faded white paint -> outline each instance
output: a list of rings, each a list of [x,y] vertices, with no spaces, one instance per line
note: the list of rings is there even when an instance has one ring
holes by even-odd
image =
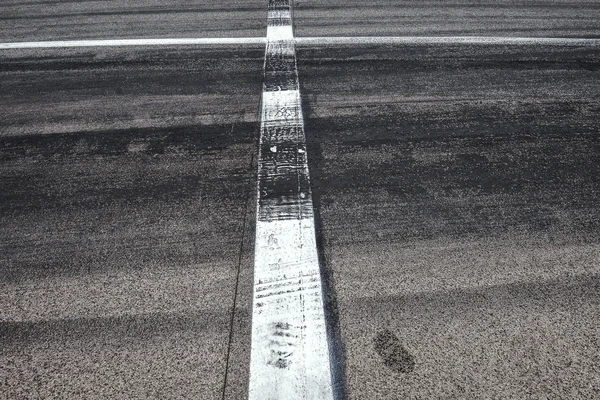
[[[323,303],[323,295],[314,224],[314,215],[310,190],[299,188],[291,197],[289,193],[277,194],[277,179],[291,182],[299,181],[299,174],[308,179],[308,167],[305,157],[290,157],[284,153],[279,158],[280,145],[284,150],[292,142],[297,145],[298,154],[306,153],[300,90],[282,90],[277,81],[279,72],[284,72],[286,87],[298,87],[293,32],[289,10],[268,12],[267,44],[265,54],[265,79],[274,79],[265,84],[262,99],[258,194],[255,251],[252,331],[249,400],[300,399],[331,400],[333,396],[328,342]],[[273,198],[265,202],[265,210],[261,209],[261,185],[274,191]],[[281,206],[277,199],[295,197],[303,203]],[[281,62],[267,63],[268,59],[279,59]],[[289,69],[295,71],[290,78]]]
[[[257,221],[254,275],[254,296],[249,399],[332,399],[332,393],[328,347],[323,307],[321,280],[315,240],[314,220],[311,214],[301,219],[276,221]]]
[[[291,25],[284,26],[267,26],[267,41],[293,41],[294,39],[293,33],[293,29]]]
[[[263,92],[262,103],[262,111],[261,115],[262,121],[265,126],[283,125],[303,125],[303,120],[301,106],[300,94],[298,90],[287,90],[283,91],[277,91]]]
[[[269,10],[268,13],[268,20],[283,19],[289,19],[291,18],[291,14],[290,10]]]

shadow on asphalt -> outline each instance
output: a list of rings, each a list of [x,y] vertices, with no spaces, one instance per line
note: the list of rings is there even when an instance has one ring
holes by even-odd
[[[305,122],[305,129],[308,157],[308,164],[310,173],[315,222],[316,240],[322,280],[324,293],[324,303],[330,356],[330,360],[334,398],[339,400],[348,398],[346,366],[346,351],[341,334],[339,312],[335,287],[335,278],[326,258],[322,222],[320,214],[321,206],[320,189],[320,179],[322,175],[323,156],[317,130],[313,129],[308,121],[311,110],[305,95],[302,99],[302,106]]]

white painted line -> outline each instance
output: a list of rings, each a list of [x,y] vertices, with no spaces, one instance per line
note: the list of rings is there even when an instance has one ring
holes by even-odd
[[[264,45],[267,40],[263,37],[242,37],[240,38],[171,38],[127,39],[85,40],[57,41],[22,42],[4,43],[0,43],[0,49],[22,49],[45,48],[95,47],[124,46],[158,46],[181,45],[204,45],[208,46],[225,45]]]
[[[255,242],[254,280],[249,400],[299,399],[332,400],[333,393],[328,341],[324,310],[323,291],[316,242],[313,205],[310,188],[305,139],[292,26],[289,17],[291,11],[284,0],[270,0],[269,5],[264,82],[261,109],[261,128],[258,164],[256,237]]]
[[[294,39],[292,26],[267,26],[267,40],[272,42],[277,41],[293,41]]]
[[[303,219],[264,221],[257,221],[254,278],[254,306],[253,313],[249,399],[332,399],[328,346],[323,308],[321,280],[315,240],[314,219],[306,215]]]
[[[277,91],[263,92],[262,103],[263,101],[262,112],[262,121],[265,126],[284,125],[303,125],[299,90],[285,90],[283,91]]]
[[[546,38],[524,37],[430,37],[377,36],[347,37],[301,37],[293,38],[291,26],[272,26],[267,28],[274,41],[283,40],[294,40],[297,45],[305,46],[318,45],[341,45],[364,44],[382,45],[405,44],[493,44],[511,45],[548,45],[571,46],[600,46],[600,39],[592,38]],[[263,37],[241,37],[237,38],[158,38],[136,39],[110,39],[55,41],[13,42],[0,43],[0,50],[16,49],[87,47],[134,46],[162,46],[185,45],[211,46],[228,45],[264,45],[267,40]]]
[[[290,19],[291,18],[291,14],[290,10],[269,10],[268,13],[268,20],[286,19]]]
[[[377,45],[428,44],[444,44],[448,45],[457,44],[488,44],[511,45],[542,45],[565,46],[600,46],[600,39],[588,38],[559,38],[525,37],[496,37],[474,36],[431,37],[390,36],[372,37],[362,36],[364,37],[295,37],[295,43],[302,46],[321,45],[340,45],[369,44]]]

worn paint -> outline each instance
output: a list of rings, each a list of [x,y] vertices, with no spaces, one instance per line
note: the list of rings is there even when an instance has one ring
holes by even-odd
[[[265,70],[261,112],[261,127],[258,170],[258,195],[255,254],[251,357],[249,399],[333,399],[320,269],[315,236],[314,216],[307,159],[305,138],[290,9],[287,1],[269,1],[267,41],[265,56]]]

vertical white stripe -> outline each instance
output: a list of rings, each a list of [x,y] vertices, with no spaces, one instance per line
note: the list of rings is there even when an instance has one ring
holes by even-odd
[[[294,39],[292,26],[289,25],[285,26],[267,26],[267,41],[293,41]]]
[[[268,13],[268,20],[273,21],[271,20],[284,19],[289,19],[291,18],[291,14],[290,10],[269,10]]]
[[[333,395],[320,270],[317,251],[311,194],[308,184],[308,169],[300,93],[297,89],[298,84],[293,35],[289,9],[278,9],[269,13],[265,59],[265,82],[262,100],[257,219],[256,229],[251,357],[249,395],[250,400],[281,399],[332,399]],[[294,88],[281,91],[281,87]]]
[[[298,90],[286,90],[284,91],[279,91],[263,92],[262,103],[262,122],[264,126],[282,125],[303,125],[300,98],[300,94]]]
[[[321,281],[315,239],[313,216],[300,219],[277,221],[257,221],[254,281],[254,299],[249,399],[332,399],[332,394],[328,347],[323,307]]]

